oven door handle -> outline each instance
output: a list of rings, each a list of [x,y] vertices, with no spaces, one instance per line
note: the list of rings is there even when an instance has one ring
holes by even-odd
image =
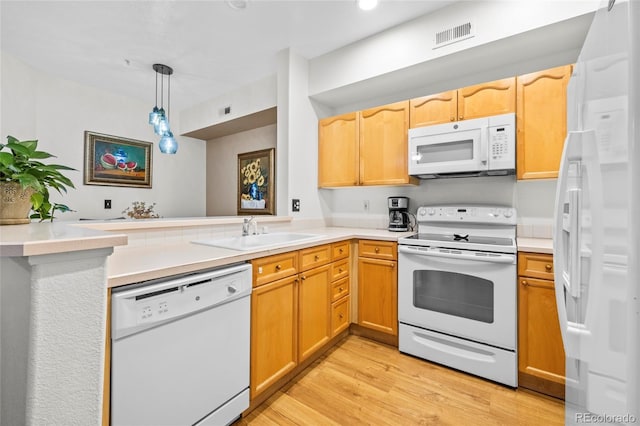
[[[458,259],[496,263],[515,263],[515,256],[511,254],[493,253],[488,253],[481,255],[473,254],[481,252],[461,252],[463,251],[452,253],[451,251],[447,252],[442,252],[437,249],[424,247],[406,246],[400,245],[397,252],[412,255],[431,257],[436,257],[452,259]]]

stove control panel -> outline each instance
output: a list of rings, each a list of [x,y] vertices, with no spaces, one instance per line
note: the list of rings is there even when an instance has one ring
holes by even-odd
[[[417,212],[417,218],[418,222],[459,222],[516,225],[516,211],[514,208],[502,206],[464,206],[448,205],[444,206],[424,206],[419,208]]]

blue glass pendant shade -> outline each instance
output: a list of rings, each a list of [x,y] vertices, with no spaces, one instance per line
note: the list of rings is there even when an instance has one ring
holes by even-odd
[[[153,109],[149,114],[149,124],[151,125],[155,125],[159,119],[159,109],[155,105]]]
[[[177,152],[178,146],[177,142],[174,137],[172,132],[168,130],[161,138],[159,142],[159,148],[162,153],[170,154],[174,154]]]
[[[169,123],[165,116],[163,115],[162,115],[154,126],[154,131],[156,134],[161,136],[167,133],[170,129]]]

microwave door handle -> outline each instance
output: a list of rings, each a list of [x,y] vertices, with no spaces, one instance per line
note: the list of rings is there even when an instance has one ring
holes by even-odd
[[[488,152],[489,138],[488,136],[489,130],[488,126],[482,126],[480,129],[480,160],[482,164],[486,166],[488,163]]]

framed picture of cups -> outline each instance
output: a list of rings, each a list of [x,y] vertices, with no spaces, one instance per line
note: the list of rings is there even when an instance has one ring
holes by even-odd
[[[99,185],[133,187],[152,188],[152,143],[121,137],[85,131],[85,150],[84,185]]]
[[[275,214],[274,203],[275,199],[274,148],[238,154],[238,172],[237,215],[256,215],[260,214],[269,215]]]

